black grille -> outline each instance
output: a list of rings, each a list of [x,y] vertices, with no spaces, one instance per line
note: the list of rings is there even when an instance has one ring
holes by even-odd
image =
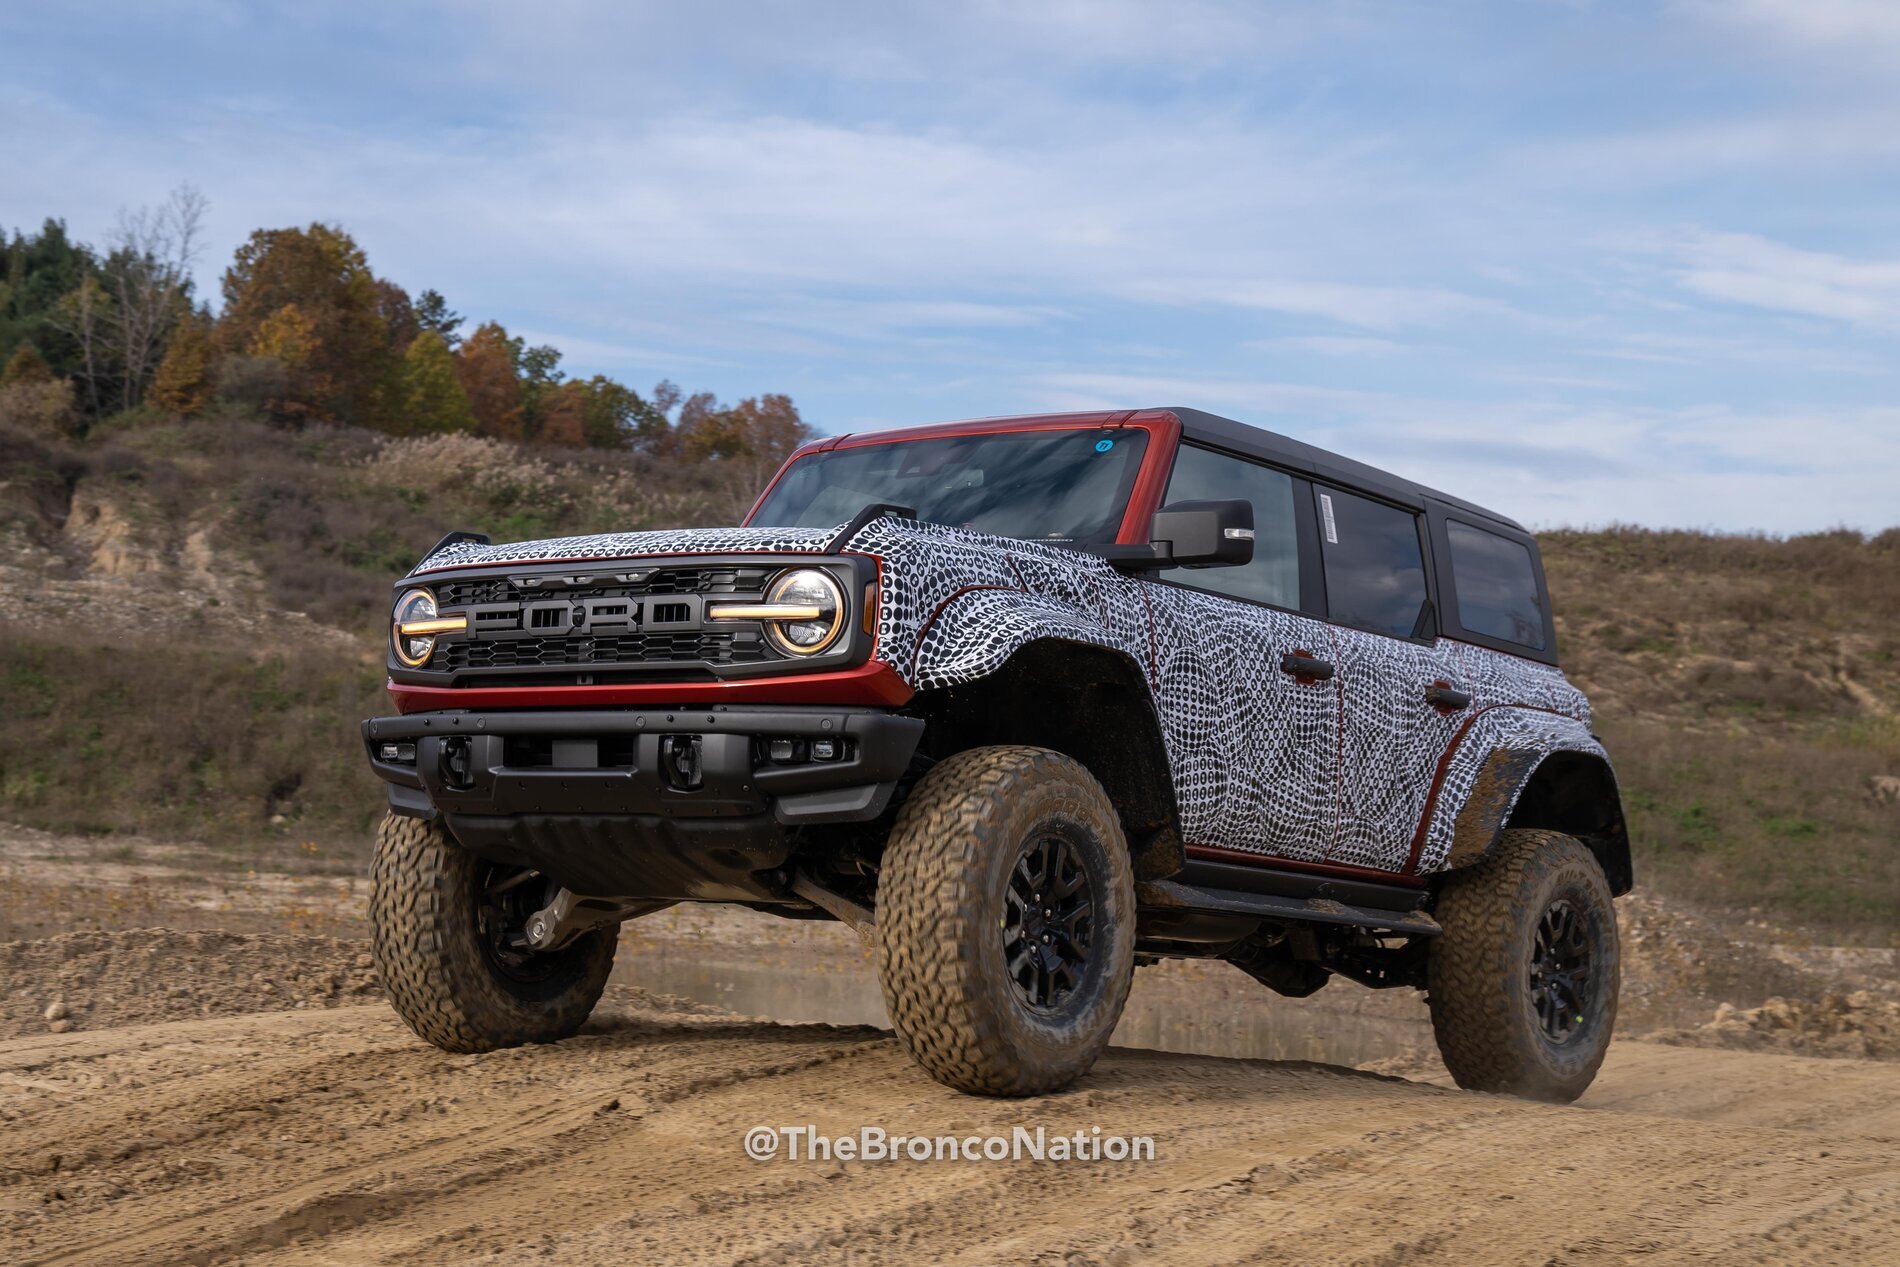
[[[522,588],[506,578],[472,579],[440,582],[433,587],[441,608],[555,598],[581,600],[609,597],[690,594],[722,595],[759,593],[775,569],[747,567],[681,567],[653,569],[626,569],[643,574],[640,580],[621,581],[603,575],[599,584],[572,588],[552,587]],[[578,569],[569,575],[601,576],[601,572]]]
[[[705,662],[713,665],[755,663],[769,658],[762,639],[756,634],[721,631],[681,631],[592,636],[580,635],[444,642],[436,652],[437,666],[455,672],[470,669],[645,663]]]

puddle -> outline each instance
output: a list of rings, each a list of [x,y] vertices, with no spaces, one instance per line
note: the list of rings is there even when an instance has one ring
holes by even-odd
[[[1114,1041],[1121,1046],[1239,1058],[1311,1061],[1347,1065],[1430,1054],[1434,1049],[1422,998],[1410,990],[1374,991],[1338,980],[1307,1000],[1285,1000],[1223,963],[1172,962],[1140,970]],[[834,925],[798,925],[743,911],[708,915],[704,909],[663,922],[665,914],[627,926],[613,979],[659,993],[679,995],[745,1014],[787,1022],[889,1027],[874,971],[849,933]]]

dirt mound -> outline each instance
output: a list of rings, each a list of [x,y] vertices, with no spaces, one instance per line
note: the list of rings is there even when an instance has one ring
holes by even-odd
[[[339,1007],[383,998],[367,940],[316,936],[141,929],[109,932],[82,932],[41,939],[0,943],[0,1039],[249,1013]],[[616,983],[603,994],[601,1010],[669,1017],[731,1017],[727,1008]]]
[[[0,1038],[271,1010],[331,1007],[381,997],[367,942],[324,937],[132,930],[115,932],[82,932],[37,940],[0,943],[0,980],[6,983],[0,1002]]]
[[[1678,905],[1639,891],[1617,899],[1622,959],[1622,985],[1618,1025],[1623,1032],[1639,1033],[1694,1025],[1707,1018],[1721,1004],[1752,1009],[1775,997],[1819,1000],[1840,986],[1816,968],[1786,961],[1765,944],[1750,944],[1728,936],[1713,923]]]
[[[1805,1056],[1900,1060],[1900,1003],[1861,990],[1848,994],[1830,994],[1819,1000],[1772,998],[1758,1007],[1742,1009],[1723,1003],[1709,1022],[1697,1027],[1666,1031],[1651,1036],[1653,1040],[1676,1045],[1777,1052]]]

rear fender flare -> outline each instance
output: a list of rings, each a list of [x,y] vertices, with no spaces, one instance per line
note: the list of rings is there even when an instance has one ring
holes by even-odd
[[[1503,743],[1488,747],[1474,762],[1467,789],[1455,813],[1440,814],[1448,823],[1443,860],[1434,870],[1455,870],[1475,865],[1495,853],[1506,829],[1535,826],[1563,832],[1581,840],[1597,857],[1615,895],[1629,891],[1633,882],[1628,836],[1614,771],[1599,742],[1586,732],[1580,740],[1533,746]]]

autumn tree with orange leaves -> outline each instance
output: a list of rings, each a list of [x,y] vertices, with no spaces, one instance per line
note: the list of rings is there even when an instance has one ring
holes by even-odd
[[[812,432],[788,397],[769,393],[724,406],[708,391],[689,396],[665,381],[646,396],[604,375],[567,378],[559,348],[529,344],[492,320],[462,336],[463,316],[434,288],[415,294],[373,272],[361,246],[338,225],[258,229],[238,248],[222,279],[220,312],[193,299],[189,271],[207,203],[186,186],[161,207],[123,215],[118,235],[103,253],[68,237],[63,223],[49,219],[37,235],[0,235],[0,365],[9,365],[9,391],[71,403],[37,410],[79,434],[98,420],[142,408],[154,416],[259,416],[294,427],[338,422],[407,436],[469,430],[485,437],[550,447],[624,449],[688,461],[735,485],[760,479]]]

